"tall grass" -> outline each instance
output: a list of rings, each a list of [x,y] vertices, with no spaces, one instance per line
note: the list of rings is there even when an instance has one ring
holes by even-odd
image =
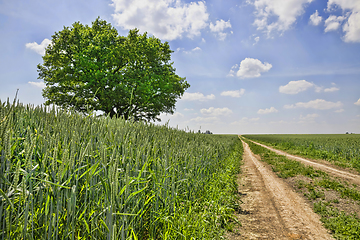
[[[219,238],[223,229],[228,227],[234,210],[237,206],[235,197],[236,187],[234,175],[238,170],[242,148],[236,136],[223,137],[191,133],[147,123],[137,123],[120,119],[102,118],[87,116],[52,108],[17,105],[8,102],[0,102],[0,160],[0,239],[202,239],[214,239]]]

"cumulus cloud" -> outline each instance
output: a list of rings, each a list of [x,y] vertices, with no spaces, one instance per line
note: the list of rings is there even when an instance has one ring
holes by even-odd
[[[39,44],[35,42],[31,43],[27,43],[25,44],[26,48],[28,48],[43,56],[44,54],[45,56],[45,49],[50,43],[51,45],[51,40],[50,40],[46,38],[40,43],[42,44]]]
[[[255,42],[252,44],[255,45],[259,42],[260,38],[259,36],[255,37],[254,40]]]
[[[220,120],[216,117],[197,117],[195,118],[190,119],[190,121],[197,122],[216,122]]]
[[[346,111],[343,109],[339,109],[334,111],[336,113],[340,113]]]
[[[227,96],[239,98],[240,97],[245,93],[245,89],[241,89],[239,90],[229,91],[225,91],[221,92],[221,96]]]
[[[313,114],[308,114],[305,116],[300,115],[300,119],[306,121],[312,121],[316,118],[320,116],[319,115],[315,113]]]
[[[359,25],[360,19],[360,1],[356,0],[329,0],[327,4],[328,11],[332,11],[333,9],[337,9],[337,7],[339,7],[343,10],[344,14],[343,16],[343,20],[346,19],[346,21],[344,25],[343,26],[343,30],[345,33],[343,40],[346,42],[360,42],[360,23]]]
[[[325,32],[333,31],[338,29],[343,21],[344,21],[345,17],[341,16],[330,15],[325,21]]]
[[[305,91],[310,88],[315,88],[315,92],[319,92],[317,93],[324,92],[334,92],[339,90],[340,89],[336,87],[335,88],[336,84],[332,83],[333,87],[327,88],[322,87],[324,86],[318,86],[305,80],[300,80],[296,81],[291,81],[287,84],[279,87],[279,92],[287,94],[297,94],[300,92]]]
[[[360,98],[353,104],[360,106]]]
[[[183,114],[179,112],[174,112],[176,113],[172,114],[172,117],[175,118],[182,118],[185,116]]]
[[[272,68],[271,64],[266,62],[264,63],[257,59],[251,58],[245,58],[245,59],[241,61],[240,66],[239,65],[234,65],[231,69],[228,75],[229,76],[235,76],[235,75],[241,78],[251,78],[260,77],[262,72],[267,72]],[[238,66],[239,66],[239,69],[237,70]],[[235,74],[236,69],[237,71],[236,73]]]
[[[290,81],[287,85],[281,86],[279,87],[279,91],[280,93],[291,94],[296,94],[300,92],[304,91],[314,86],[314,84],[306,81],[307,80],[299,80],[297,81]]]
[[[216,21],[215,24],[211,23],[210,24],[210,31],[216,33],[220,41],[221,40],[225,40],[225,39],[227,35],[228,34],[223,31],[227,28],[231,28],[231,24],[229,19],[226,23],[225,21],[221,19]]]
[[[315,26],[319,25],[322,21],[322,17],[320,16],[319,15],[317,9],[316,12],[310,16],[310,18],[309,23]]]
[[[254,5],[256,18],[254,24],[258,30],[262,30],[268,33],[268,37],[274,30],[282,33],[287,30],[296,22],[296,18],[304,13],[304,8],[306,4],[312,2],[313,0],[257,0],[247,0],[248,3]]]
[[[46,86],[44,82],[43,81],[35,82],[29,81],[28,83],[36,87],[41,88],[45,88]]]
[[[181,99],[183,100],[192,101],[204,101],[211,100],[215,99],[215,95],[212,94],[208,95],[205,96],[204,94],[199,92],[193,93],[191,93],[185,92]]]
[[[327,92],[334,92],[339,90],[340,89],[336,87],[332,87],[330,88],[326,88],[322,91]]]
[[[239,65],[238,64],[234,64],[236,65],[232,66],[228,74],[227,73],[227,77],[232,77],[236,76],[236,71],[238,71]]]
[[[343,105],[340,101],[336,102],[332,102],[321,99],[318,99],[307,102],[299,102],[295,104],[289,105],[285,105],[284,107],[285,109],[302,108],[309,108],[321,110],[326,110],[334,108],[341,108]]]
[[[346,33],[344,37],[344,41],[347,42],[360,42],[360,23],[359,25],[360,19],[360,10],[357,12],[352,12],[352,13],[349,17],[343,28],[343,31]],[[359,3],[360,5],[360,2],[358,2]]]
[[[225,116],[229,115],[233,113],[230,109],[226,107],[224,108],[217,108],[211,107],[208,109],[204,109],[206,108],[201,109],[200,112],[205,115],[216,116]]]
[[[190,38],[200,35],[200,31],[208,26],[209,13],[207,11],[206,6],[204,1],[186,3],[181,0],[130,0],[112,0],[115,11],[112,15],[117,25],[125,29],[130,29],[137,28],[142,31],[146,31],[161,39],[170,41],[176,39],[181,38],[185,35]]]
[[[323,88],[325,87],[321,86],[314,85],[315,89],[316,92],[319,93],[323,91],[325,89]]]
[[[198,52],[202,50],[200,47],[196,47],[194,48],[189,51],[182,51],[186,54],[192,54],[190,53]],[[180,51],[182,49],[178,48],[177,51]]]
[[[263,109],[259,109],[257,113],[260,114],[264,114],[275,113],[279,111],[273,107],[269,108]]]

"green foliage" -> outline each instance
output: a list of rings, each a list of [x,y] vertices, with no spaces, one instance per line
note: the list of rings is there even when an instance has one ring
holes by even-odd
[[[357,187],[351,188],[350,188],[346,186],[338,181],[332,180],[328,178],[324,178],[326,179],[321,179],[321,180],[317,182],[317,185],[322,187],[326,189],[331,189],[336,191],[340,193],[342,197],[347,197],[357,201],[360,201],[360,192],[355,188]]]
[[[245,137],[252,140],[261,142],[281,150],[284,150],[291,153],[315,159],[322,159],[331,161],[340,166],[354,168],[360,171],[360,134],[270,134],[268,135],[246,135]]]
[[[319,202],[314,204],[314,209],[316,213],[320,214],[321,220],[324,224],[324,226],[332,232],[335,239],[360,239],[360,220],[358,216],[354,213],[349,215],[344,212],[341,212],[334,207],[331,206],[331,203],[327,202]]]
[[[149,123],[128,121],[121,119],[87,116],[73,112],[66,112],[61,109],[16,105],[0,102],[0,118],[6,120],[0,122],[0,128],[3,132],[0,141],[0,239],[219,239],[223,231],[232,227],[234,210],[238,209],[235,176],[238,170],[242,153],[242,145],[236,136],[220,136],[189,133],[164,126],[157,126]]]
[[[46,85],[42,95],[46,98],[46,105],[55,104],[64,108],[71,108],[84,113],[95,110],[99,110],[112,117],[122,117],[126,119],[141,120],[157,120],[160,113],[174,113],[176,99],[182,96],[184,92],[190,85],[182,78],[175,74],[175,69],[170,61],[172,52],[167,42],[163,43],[155,37],[148,37],[146,33],[140,35],[137,29],[130,30],[128,37],[119,36],[117,30],[105,21],[98,18],[89,26],[76,22],[70,27],[66,27],[52,36],[52,42],[46,49],[46,53],[43,59],[43,64],[38,64],[39,79],[43,79]]]

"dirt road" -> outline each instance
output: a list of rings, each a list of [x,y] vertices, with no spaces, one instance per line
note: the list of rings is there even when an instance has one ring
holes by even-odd
[[[241,200],[243,201],[242,208],[242,212],[238,214],[238,218],[242,225],[238,230],[238,234],[232,234],[228,239],[325,239],[332,239],[319,220],[319,217],[314,213],[309,205],[283,181],[274,174],[270,167],[257,160],[247,144],[243,141],[244,149],[244,162],[243,169],[239,184],[239,191],[242,195]]]
[[[250,140],[252,142],[268,149],[280,155],[283,155],[290,159],[293,159],[301,162],[307,165],[313,166],[315,168],[323,171],[328,173],[332,175],[343,179],[355,184],[360,185],[360,176],[349,172],[337,169],[335,167],[331,166],[330,167],[330,163],[324,163],[324,164],[309,160],[304,158],[289,154],[283,151],[272,148],[263,144],[258,143],[254,141]]]

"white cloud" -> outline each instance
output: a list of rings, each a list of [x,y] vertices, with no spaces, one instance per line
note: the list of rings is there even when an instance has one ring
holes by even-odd
[[[257,117],[259,118],[250,118],[249,121],[251,122],[255,122],[259,120],[261,118]]]
[[[346,111],[343,109],[339,109],[334,111],[336,113],[340,113]]]
[[[324,89],[324,87],[320,86],[318,86],[314,85],[315,89],[316,92],[319,93],[323,91]]]
[[[300,119],[306,121],[312,121],[316,118],[320,116],[319,115],[315,113],[313,114],[308,114],[305,116],[300,115]]]
[[[30,43],[26,43],[26,48],[28,48],[43,56],[44,54],[45,56],[45,49],[50,43],[51,45],[51,40],[50,40],[46,38],[40,43],[42,44],[35,43],[37,42]]]
[[[320,93],[321,92],[334,92],[339,90],[340,89],[336,87],[335,88],[336,84],[332,83],[333,87],[327,88],[321,87],[323,86],[318,86],[305,80],[300,80],[296,81],[290,81],[287,85],[281,86],[279,88],[279,92],[287,94],[298,94],[298,93],[314,87],[316,92]]]
[[[216,122],[220,120],[216,117],[195,117],[197,118],[193,118],[188,121],[199,122],[197,123],[202,122]]]
[[[255,43],[252,44],[255,45],[259,42],[260,38],[259,36],[258,36],[254,38]]]
[[[185,108],[184,111],[193,111],[194,109]]]
[[[343,21],[344,21],[345,17],[341,16],[330,15],[325,21],[325,32],[333,31],[338,29]]]
[[[353,12],[349,17],[347,22],[343,27],[343,31],[346,33],[344,37],[344,41],[347,42],[360,42],[360,23],[359,25],[360,19],[360,11],[358,12]]]
[[[325,110],[335,108],[339,108],[343,106],[343,105],[340,101],[336,102],[332,102],[321,99],[317,99],[304,103],[306,102],[299,102],[295,104],[289,105],[285,105],[284,107],[285,109],[302,108],[309,108],[321,110]]]
[[[41,88],[45,88],[46,86],[44,82],[43,81],[35,82],[29,81],[28,83],[36,87]]]
[[[360,98],[353,104],[360,106]]]
[[[179,112],[176,112],[170,116],[173,118],[182,118],[185,116],[183,114]]]
[[[239,89],[241,90],[229,91],[225,91],[221,92],[221,96],[227,96],[239,98],[240,97],[245,93],[245,89]]]
[[[233,113],[233,111],[228,108],[224,107],[226,108],[217,108],[211,107],[208,109],[204,109],[206,108],[201,109],[200,112],[205,115],[216,116],[225,116],[229,115]]]
[[[228,33],[224,33],[224,30],[227,28],[231,28],[231,24],[229,19],[226,23],[225,21],[221,19],[222,20],[218,20],[215,22],[215,26],[213,23],[210,23],[210,31],[216,33],[220,41],[221,40],[224,41]]]
[[[319,15],[317,9],[316,12],[310,16],[310,18],[309,23],[315,26],[319,25],[322,21],[322,17],[320,16]]]
[[[284,105],[284,109],[291,109],[295,108],[295,105],[293,104],[287,104],[289,105]]]
[[[264,30],[269,36],[273,31],[277,31],[281,33],[287,30],[296,22],[296,18],[304,13],[304,8],[306,3],[312,2],[313,0],[258,0],[247,0],[248,3],[253,4],[256,10],[255,12],[256,18],[254,24],[258,30]],[[277,20],[270,21],[275,18]]]
[[[287,85],[281,86],[279,87],[279,91],[280,93],[291,94],[296,94],[300,92],[304,91],[314,86],[314,84],[306,81],[307,80],[299,80],[297,81],[290,81]]]
[[[260,77],[262,72],[267,72],[272,68],[271,64],[266,62],[264,63],[257,59],[249,58],[245,58],[245,59],[241,61],[240,66],[238,65],[234,65],[231,69],[228,75],[229,76],[234,76],[236,68],[239,66],[239,70],[236,72],[236,76],[240,77],[241,78],[251,78]]]
[[[236,65],[232,66],[228,74],[227,73],[227,77],[234,77],[236,74],[236,72],[239,67],[239,65],[238,64],[234,64]]]
[[[273,107],[269,108],[263,109],[259,109],[257,113],[260,114],[264,114],[275,113],[279,111]]]
[[[326,88],[325,87],[324,92],[334,92],[339,90],[340,89],[336,87],[332,87],[330,88]]]
[[[196,47],[194,48],[190,51],[182,51],[186,54],[189,54],[203,50],[199,47]]]
[[[205,96],[204,94],[199,92],[193,93],[191,93],[185,92],[181,99],[183,100],[192,101],[204,101],[211,100],[215,99],[215,95],[212,94],[208,95]]]
[[[343,9],[344,15],[344,19],[347,18],[347,20],[344,25],[343,28],[344,33],[345,31],[345,35],[343,39],[346,42],[360,42],[360,23],[359,25],[360,19],[360,1],[358,0],[329,0],[327,4],[327,7],[330,12],[332,9],[336,9],[337,6]]]
[[[170,41],[176,39],[181,38],[185,35],[190,38],[200,35],[200,31],[208,26],[209,13],[207,11],[206,6],[204,1],[186,3],[180,0],[116,0],[112,0],[113,2],[112,6],[115,8],[115,13],[112,15],[117,25],[125,29],[130,29],[137,28],[144,32],[146,31],[161,39]]]

